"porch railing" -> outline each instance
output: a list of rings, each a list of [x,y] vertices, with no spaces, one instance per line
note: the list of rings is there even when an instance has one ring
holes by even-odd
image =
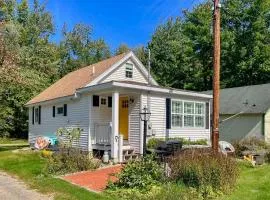
[[[95,143],[95,144],[110,145],[111,143],[111,128],[110,123],[95,123],[94,125],[95,141],[94,139]]]

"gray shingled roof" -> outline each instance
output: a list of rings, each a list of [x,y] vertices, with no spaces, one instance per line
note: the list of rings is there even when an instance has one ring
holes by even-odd
[[[270,82],[269,84],[255,85],[240,87],[231,88],[223,89],[221,90],[220,99],[220,114],[236,114],[241,112],[246,113],[266,113],[267,110],[270,109]],[[206,91],[202,93],[208,94],[212,94],[212,91]]]

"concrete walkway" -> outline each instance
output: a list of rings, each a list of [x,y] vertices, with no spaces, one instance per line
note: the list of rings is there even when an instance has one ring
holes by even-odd
[[[64,176],[63,178],[68,181],[76,185],[78,185],[92,191],[99,192],[103,191],[106,187],[108,183],[109,179],[111,181],[115,181],[117,178],[113,175],[120,172],[123,166],[119,165],[114,165],[116,166],[112,166],[100,169],[94,171],[90,171],[80,172]]]
[[[53,199],[52,195],[51,197],[41,194],[34,190],[29,189],[24,183],[18,180],[3,172],[0,172],[0,199],[7,200],[51,200]]]

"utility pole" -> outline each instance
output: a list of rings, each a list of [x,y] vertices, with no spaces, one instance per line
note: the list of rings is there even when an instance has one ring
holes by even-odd
[[[213,0],[214,4],[213,17],[213,36],[214,42],[213,63],[213,106],[212,133],[212,147],[214,152],[218,152],[219,144],[218,145],[219,137],[219,113],[220,87],[220,10],[221,6],[219,2],[219,0]]]

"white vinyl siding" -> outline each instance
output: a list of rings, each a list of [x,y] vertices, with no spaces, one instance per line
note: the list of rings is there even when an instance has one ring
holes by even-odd
[[[264,130],[265,140],[266,142],[270,142],[270,110],[269,108],[264,117]]]
[[[147,94],[143,94],[142,99],[142,108],[145,106],[149,108],[151,113],[150,119],[148,123],[151,128],[148,131],[148,136],[154,135],[157,137],[161,137],[165,135],[166,131],[166,98],[163,96],[156,95],[150,94],[147,98]],[[150,105],[148,107],[148,103],[147,103],[148,101]]]
[[[140,100],[139,96],[136,96],[132,98],[134,98],[134,102],[133,103],[129,105],[129,143],[134,149],[136,153],[139,153],[140,151],[140,115],[139,117],[140,109]]]
[[[173,127],[170,129],[166,130],[166,98],[169,98],[165,95],[151,94],[149,95],[150,109],[151,115],[149,123],[151,127],[151,130],[148,130],[148,138],[152,134],[158,138],[170,138],[179,137],[192,140],[207,139],[205,140],[210,141],[210,129],[205,129],[205,115],[204,118],[204,127],[184,127],[182,122],[182,127]],[[179,118],[184,115],[182,111],[184,111],[183,107],[179,109],[179,106],[184,104],[178,103],[178,106],[171,106],[172,111],[171,114],[175,114]],[[193,99],[188,99],[179,97],[179,99],[173,98],[172,101],[175,100],[179,102],[193,102],[191,101],[198,102]],[[142,107],[147,105],[147,94],[143,94],[142,99]],[[197,101],[204,104],[204,110],[205,108],[205,102],[200,101]],[[193,108],[186,108],[188,112],[193,112],[188,110]],[[204,115],[209,112],[203,111]],[[174,123],[181,124],[179,121]],[[194,114],[192,117],[198,116]],[[199,113],[199,110],[194,112]],[[176,122],[179,119],[175,119]],[[178,113],[182,112],[182,114]]]
[[[146,78],[135,64],[130,60],[129,60],[125,63],[124,63],[117,68],[117,69],[113,71],[108,75],[102,79],[99,83],[103,83],[113,81],[113,80],[118,81],[132,81],[142,83],[148,83]],[[126,63],[130,64],[133,66],[132,71],[132,78],[127,78],[126,75]]]
[[[33,144],[38,136],[50,136],[55,135],[58,128],[62,127],[71,128],[75,128],[79,127],[79,128],[83,129],[82,133],[78,142],[78,144],[74,144],[84,150],[88,150],[88,134],[89,128],[88,130],[89,118],[89,100],[88,96],[83,96],[79,99],[71,101],[62,102],[59,104],[55,104],[49,103],[49,101],[47,105],[41,105],[41,124],[36,123],[32,125],[32,109],[30,106],[29,113],[29,144]],[[53,117],[53,106],[59,107],[63,105],[63,103],[67,103],[68,116],[60,115],[56,117]]]

